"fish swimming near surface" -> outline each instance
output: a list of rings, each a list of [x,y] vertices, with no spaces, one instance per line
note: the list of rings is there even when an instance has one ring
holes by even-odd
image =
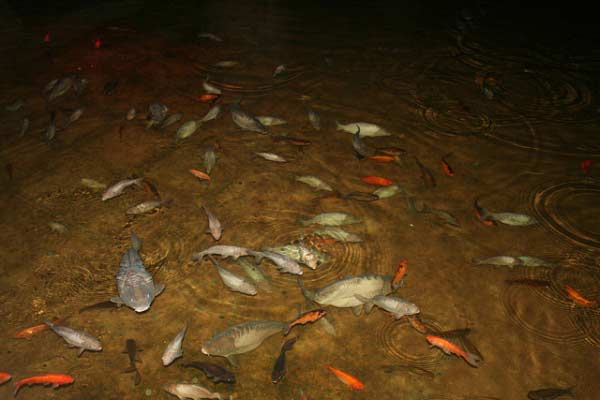
[[[275,363],[273,368],[271,377],[273,383],[277,383],[281,381],[285,377],[286,373],[286,352],[291,350],[296,341],[297,341],[298,337],[293,337],[295,338],[288,339],[283,345],[280,351],[280,353]]]
[[[365,311],[368,315],[374,305],[391,313],[392,313],[395,319],[399,319],[405,316],[418,314],[421,310],[416,305],[408,301],[394,296],[380,295],[370,298],[365,297],[358,294],[354,296],[365,305]]]
[[[215,392],[213,392],[199,385],[194,384],[182,383],[175,383],[173,384],[168,384],[163,387],[165,391],[177,397],[181,400],[185,400],[189,399],[193,400],[210,399],[228,400],[232,397]]]
[[[293,327],[298,325],[302,325],[315,322],[319,320],[327,314],[326,310],[322,309],[316,309],[304,313],[300,315],[288,324],[284,332],[284,336],[287,336]]]
[[[202,119],[199,121],[203,123],[210,121],[217,118],[221,110],[221,106],[219,104],[215,104],[217,105],[212,106]]]
[[[144,178],[137,178],[131,179],[122,180],[110,186],[106,190],[102,195],[102,201],[105,201],[121,195],[127,187],[134,185],[141,187],[142,182]]]
[[[137,347],[137,342],[133,339],[127,339],[125,348],[126,349],[122,352],[128,354],[129,359],[130,363],[130,366],[122,372],[128,373],[131,372],[135,372],[134,381],[134,385],[138,385],[141,381],[141,376],[137,367],[136,362],[141,362],[138,357],[138,353],[142,350]]]
[[[195,361],[184,363],[183,362],[182,367],[187,368],[194,368],[200,370],[205,373],[207,377],[215,383],[223,382],[232,384],[236,382],[236,378],[234,373],[219,365],[207,362]]]
[[[433,335],[427,335],[426,338],[432,347],[437,347],[441,349],[446,355],[454,354],[464,359],[470,366],[474,367],[478,367],[482,360],[476,354],[470,353],[462,349],[453,343],[441,337]]]
[[[44,323],[46,323],[50,329],[63,338],[70,346],[79,348],[78,357],[85,351],[102,351],[102,345],[97,338],[83,331],[78,331],[68,327],[60,325],[57,325],[45,319]]]
[[[227,358],[232,365],[237,365],[235,355],[249,352],[257,348],[268,338],[283,331],[287,327],[287,323],[281,321],[267,320],[255,320],[234,325],[215,335],[203,344],[201,350],[203,354],[213,356],[221,356]]]
[[[568,388],[547,388],[530,391],[528,392],[527,396],[529,400],[551,400],[555,399],[559,397],[566,396],[574,397],[573,391],[574,387],[570,387]]]
[[[230,110],[233,122],[240,128],[244,130],[252,131],[267,135],[269,133],[267,129],[256,117],[240,108],[239,103],[235,102],[230,106]]]
[[[295,180],[306,184],[313,188],[318,190],[333,191],[333,188],[328,184],[322,181],[321,179],[311,175],[307,175],[303,176],[296,176]]]
[[[252,296],[257,294],[257,289],[253,284],[242,277],[220,266],[220,265],[211,255],[207,255],[210,259],[222,280],[225,285],[233,291],[239,292],[248,295],[252,295]]]
[[[176,143],[180,141],[189,137],[196,132],[196,130],[200,127],[201,123],[200,121],[192,120],[186,122],[179,127],[176,133],[175,138]]]
[[[178,358],[183,357],[183,351],[182,346],[185,335],[187,331],[188,325],[186,321],[183,327],[171,341],[167,346],[162,356],[162,362],[165,367],[169,365]]]
[[[299,223],[304,226],[316,224],[327,226],[339,226],[360,223],[361,220],[349,214],[338,212],[329,212],[325,213],[322,213],[312,218],[305,220],[300,220]]]
[[[298,262],[291,258],[283,254],[278,253],[270,251],[261,251],[259,252],[251,251],[250,254],[256,257],[258,264],[264,258],[266,258],[273,262],[277,267],[280,272],[284,273],[288,273],[296,275],[302,275],[303,271],[301,267]]]
[[[379,126],[375,124],[364,122],[356,122],[345,124],[341,124],[336,121],[336,126],[337,130],[341,130],[350,133],[355,134],[358,125],[360,129],[360,137],[371,137],[392,136],[389,132]]]
[[[355,390],[363,390],[365,386],[359,379],[352,375],[348,373],[338,369],[330,365],[326,365],[326,368],[332,372],[339,380],[350,387]]]
[[[519,258],[510,256],[497,256],[484,259],[473,259],[474,263],[478,265],[486,265],[507,266],[511,267],[524,265],[523,263]]]
[[[206,92],[214,94],[221,95],[222,93],[221,89],[213,85],[208,82],[208,76],[203,82],[203,88]]]
[[[16,397],[22,386],[26,386],[40,384],[46,386],[51,386],[56,389],[60,386],[68,385],[74,382],[74,378],[69,375],[58,373],[47,373],[22,379],[16,382],[15,383],[15,389],[12,396]]]
[[[220,222],[216,216],[203,204],[202,207],[207,215],[208,221],[208,227],[207,232],[210,233],[215,241],[219,241],[221,238],[223,230],[222,226]]]

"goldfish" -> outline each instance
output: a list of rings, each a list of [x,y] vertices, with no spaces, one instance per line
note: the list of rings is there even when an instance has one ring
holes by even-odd
[[[97,50],[98,49],[101,47],[102,43],[100,39],[96,39],[94,42],[94,46]]]
[[[393,288],[396,288],[400,283],[406,274],[408,260],[404,259],[399,262],[399,263],[395,274],[392,280],[391,284]]]
[[[383,177],[375,176],[366,176],[361,178],[362,181],[369,184],[380,186],[388,186],[392,184],[393,182],[389,179]]]
[[[478,200],[475,200],[474,204],[475,210],[475,214],[480,222],[481,222],[486,225],[491,226],[496,226],[497,222],[492,219],[489,215],[486,210],[479,205]]]
[[[203,172],[199,170],[194,169],[190,169],[189,172],[196,177],[201,179],[210,181],[211,180],[210,176]]]
[[[417,315],[407,315],[407,318],[410,324],[414,329],[420,333],[425,334],[429,332],[429,330],[421,320],[419,316]]]
[[[582,170],[583,173],[587,175],[588,173],[589,175],[589,170],[592,164],[592,160],[586,159],[588,160],[585,160],[581,161],[580,166]]]
[[[564,285],[567,293],[570,298],[578,304],[584,307],[591,307],[597,304],[597,301],[593,301],[589,300],[584,297],[577,291],[572,287],[568,285]]]
[[[0,372],[0,385],[1,385],[9,381],[12,377],[9,373],[5,372]]]
[[[318,320],[327,314],[326,310],[320,309],[316,309],[302,314],[288,324],[288,325],[284,332],[284,336],[287,336],[292,328],[297,325],[303,325],[307,323],[311,323]]]
[[[328,365],[325,367],[335,374],[338,379],[353,389],[358,390],[363,390],[365,385],[357,378],[345,372]]]
[[[384,163],[390,162],[395,160],[395,157],[390,155],[374,155],[372,156],[368,156],[367,158],[374,161]]]
[[[441,162],[442,168],[445,174],[450,177],[454,176],[454,171],[447,161],[443,158],[442,157]]]
[[[21,330],[15,334],[15,337],[18,338],[30,339],[34,335],[49,328],[47,324],[43,323],[42,324],[38,324]],[[53,323],[58,324],[64,322],[65,318],[54,318],[52,321]]]
[[[214,102],[221,96],[220,94],[210,93],[205,93],[196,97],[196,101],[197,100],[204,103],[210,103]]]
[[[472,353],[467,352],[459,347],[453,343],[441,337],[433,335],[427,335],[426,338],[432,347],[436,347],[440,348],[443,352],[449,355],[454,354],[458,356],[463,358],[467,363],[473,367],[478,367],[482,360],[476,355]]]
[[[38,375],[23,379],[15,383],[15,389],[13,394],[16,398],[18,392],[23,385],[32,385],[37,384],[48,385],[52,385],[53,388],[56,388],[62,385],[66,385],[70,384],[74,382],[74,378],[72,376],[58,373],[50,373],[46,374]]]

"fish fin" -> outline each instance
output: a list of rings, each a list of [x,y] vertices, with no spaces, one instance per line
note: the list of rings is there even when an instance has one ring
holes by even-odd
[[[132,244],[132,248],[133,248],[137,251],[139,251],[141,247],[142,243],[142,241],[137,234],[133,233],[132,232],[131,238]]]
[[[118,307],[122,306],[124,303],[120,297],[116,296],[110,299],[110,301],[116,304],[117,304]]]
[[[373,302],[369,302],[365,304],[365,312],[368,316],[372,310],[374,306],[374,304]]]
[[[482,359],[474,353],[466,352],[464,358],[467,363],[471,366],[477,368],[482,361]]]
[[[81,347],[78,352],[77,356],[79,357],[84,353],[85,349],[86,348]]]
[[[239,367],[239,363],[237,359],[238,358],[234,356],[236,355],[228,355],[230,356],[226,356],[226,358],[230,364],[234,367]]]
[[[160,295],[164,290],[166,286],[163,284],[156,284],[154,290],[154,296],[156,297]]]
[[[362,314],[363,306],[361,305],[353,307],[352,306],[352,311],[354,315],[358,317],[359,316]]]

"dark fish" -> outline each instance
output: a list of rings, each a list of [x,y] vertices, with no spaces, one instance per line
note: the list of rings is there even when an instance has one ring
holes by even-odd
[[[358,159],[361,159],[375,154],[375,150],[366,145],[361,139],[360,132],[360,126],[357,125],[357,130],[353,136],[352,140],[352,144],[355,151]]]
[[[280,354],[275,363],[272,373],[272,382],[277,383],[286,376],[286,372],[285,362],[286,360],[285,355],[287,351],[291,350],[296,341],[297,341],[298,337],[294,337],[286,341],[282,346]]]
[[[461,338],[466,336],[470,334],[471,330],[470,328],[462,328],[464,329],[459,329],[447,331],[437,332],[435,333],[436,335],[447,339],[456,338]]]
[[[145,178],[142,182],[144,189],[149,193],[153,195],[158,199],[161,199],[160,193],[158,191],[155,185],[147,179]]]
[[[559,388],[553,388],[541,389],[528,392],[527,399],[534,400],[550,400],[554,399],[558,397],[567,395],[573,397],[574,397],[573,392],[572,394],[573,387],[563,389]]]
[[[130,366],[122,372],[124,373],[135,372],[134,381],[134,385],[138,385],[141,381],[141,376],[138,369],[137,370],[136,362],[141,362],[141,360],[137,357],[137,353],[142,351],[142,349],[139,349],[135,340],[133,339],[127,339],[125,349],[123,352],[128,354],[130,362]]]
[[[50,123],[48,127],[45,132],[45,139],[49,142],[53,140],[56,134],[57,129],[56,128],[56,113],[57,112],[53,111],[50,114]]]
[[[79,313],[81,313],[92,310],[101,309],[116,308],[119,306],[113,302],[109,300],[105,301],[104,301],[87,306],[84,307],[79,310]]]
[[[271,138],[274,142],[279,143],[288,143],[297,146],[307,146],[311,144],[312,143],[308,140],[297,138],[285,136],[271,136]]]
[[[421,177],[426,187],[432,188],[436,187],[436,182],[434,177],[431,171],[426,167],[415,157],[415,161],[421,172]]]
[[[505,280],[505,283],[511,285],[523,285],[535,287],[548,287],[552,284],[549,281],[536,279],[522,278],[520,279],[509,279]]]
[[[182,367],[187,368],[191,367],[200,370],[205,373],[208,378],[209,378],[215,383],[223,382],[228,383],[235,383],[236,381],[235,374],[227,369],[216,364],[205,362],[195,361],[182,364]]]
[[[358,201],[367,202],[378,200],[379,198],[378,196],[372,193],[355,191],[347,194],[340,194],[340,198]]]
[[[12,181],[14,176],[13,174],[14,172],[13,166],[11,163],[7,163],[6,165],[5,163],[5,169],[9,179],[10,180]]]
[[[106,95],[112,95],[117,87],[119,83],[119,81],[117,78],[116,80],[110,81],[104,85],[103,92]]]

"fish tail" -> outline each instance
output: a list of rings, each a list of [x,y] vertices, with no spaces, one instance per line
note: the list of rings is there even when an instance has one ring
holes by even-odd
[[[473,353],[467,352],[463,355],[464,360],[471,366],[476,368],[476,366],[477,368],[482,361],[480,357]]]
[[[13,397],[16,397],[19,391],[22,386],[23,385],[18,382],[16,383],[15,384],[15,388],[13,392]]]
[[[56,325],[54,323],[46,319],[43,320],[43,321],[48,327],[52,328]]]
[[[141,247],[142,243],[142,241],[137,234],[133,233],[132,232],[131,239],[132,243],[132,247],[137,251],[139,251]]]
[[[308,290],[310,289],[305,288],[302,280],[301,277],[298,277],[298,284],[304,297],[309,300],[312,301],[314,301],[315,295],[314,291]]]
[[[337,131],[338,130],[344,130],[344,126],[337,121],[335,121]]]
[[[288,335],[293,325],[291,324],[289,324],[284,330],[283,335],[286,336]]]

